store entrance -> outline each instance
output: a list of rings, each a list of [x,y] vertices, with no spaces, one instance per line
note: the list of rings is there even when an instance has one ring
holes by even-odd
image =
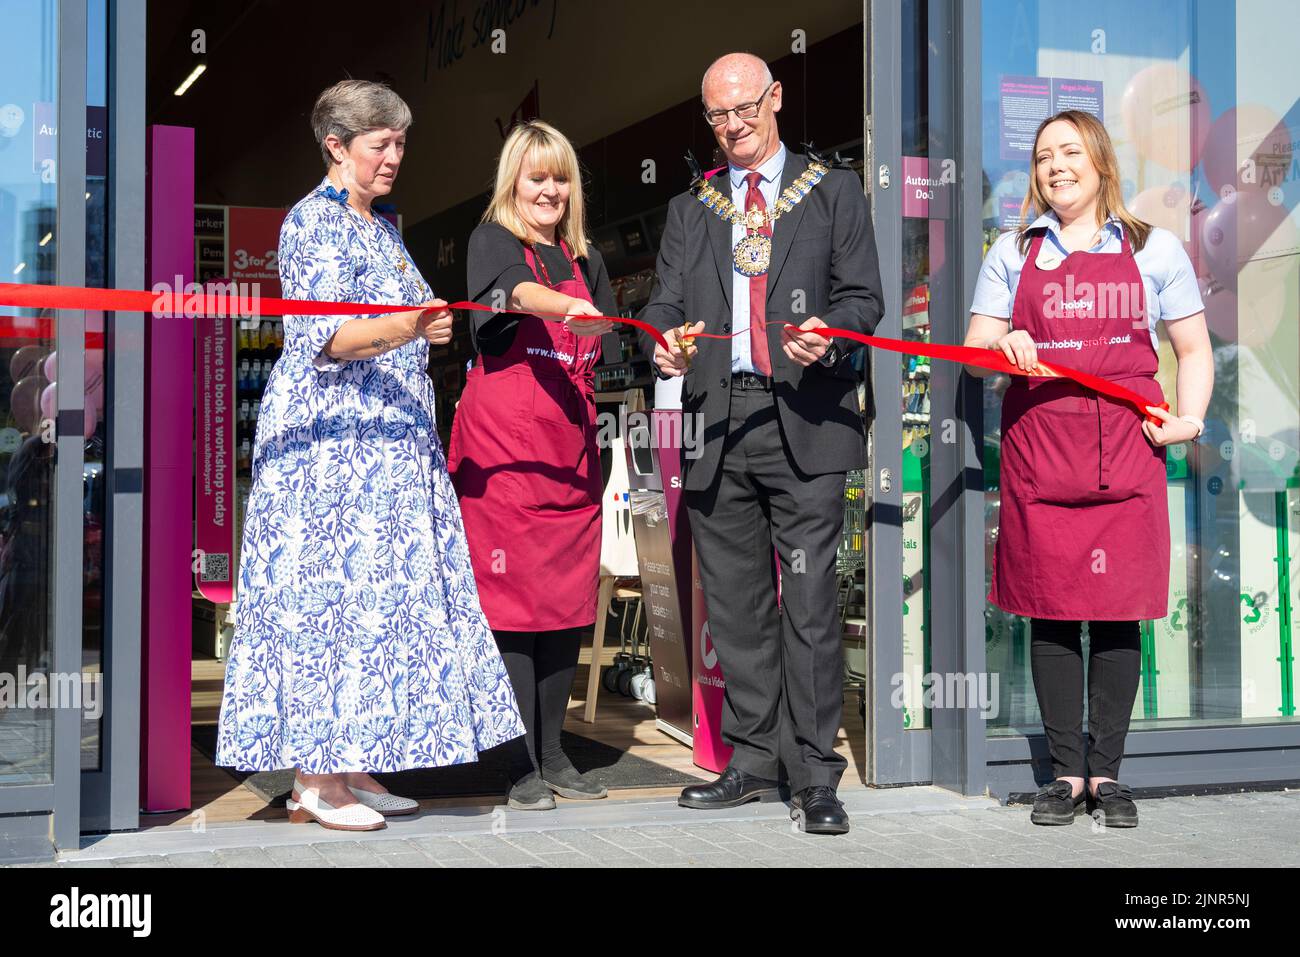
[[[518,120],[542,116],[568,134],[579,150],[592,235],[609,271],[620,315],[634,316],[648,300],[669,199],[689,181],[681,156],[688,149],[705,162],[712,156],[712,135],[698,114],[698,74],[723,50],[704,38],[683,39],[671,19],[626,5],[598,7],[605,41],[593,61],[589,21],[598,5],[554,1],[527,5],[501,25],[508,53],[445,38],[446,19],[466,18],[449,3],[399,11],[362,43],[343,26],[356,8],[340,3],[316,4],[308,21],[283,5],[183,3],[149,8],[149,124],[193,130],[193,256],[186,279],[260,284],[262,296],[279,296],[275,255],[285,210],[319,182],[323,171],[308,119],[315,95],[345,75],[388,82],[410,105],[415,117],[398,186],[379,212],[396,225],[419,269],[440,297],[465,297],[465,246],[482,213],[503,134]],[[618,798],[670,796],[726,765],[715,714],[698,691],[712,656],[705,604],[694,595],[691,555],[673,462],[637,459],[617,439],[601,448],[607,524],[625,529],[624,550],[603,557],[598,625],[584,635],[565,726],[564,748],[579,769],[593,774]],[[208,823],[279,817],[293,771],[240,775],[215,765],[216,730],[236,612],[240,535],[263,388],[285,344],[281,320],[261,318],[195,328],[195,523],[189,691],[188,801],[167,800],[145,821],[156,826],[191,826],[197,813]],[[764,55],[787,91],[782,134],[791,149],[810,141],[863,172],[863,85],[842,78],[862,75],[862,3],[830,4],[795,21],[782,2],[766,2],[733,44]],[[867,648],[865,476],[850,475],[840,567],[839,609],[845,645],[844,719],[836,747],[849,761],[842,788],[863,787],[868,779],[864,729]],[[437,806],[490,806],[502,802],[507,780],[502,762],[487,751],[479,763],[379,778],[389,787]],[[639,409],[671,416],[671,399],[655,393],[650,368],[628,333],[596,372],[598,409],[616,421]],[[439,432],[445,447],[474,348],[465,328],[430,357]],[[571,63],[622,76],[658,36],[682,50],[664,83],[595,85],[574,82]],[[232,451],[224,474],[233,523],[215,523],[213,442]],[[286,37],[310,35],[313,58],[288,64],[278,50]],[[146,737],[181,714],[150,713]],[[145,776],[180,772],[146,756]],[[220,378],[232,385],[218,396],[209,386]],[[793,34],[804,34],[806,45],[791,51]]]

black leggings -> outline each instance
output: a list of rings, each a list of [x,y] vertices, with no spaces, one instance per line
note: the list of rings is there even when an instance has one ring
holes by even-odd
[[[1088,700],[1088,735],[1086,763],[1082,727],[1084,672],[1081,645],[1081,622],[1033,618],[1032,622],[1031,663],[1034,685],[1056,777],[1117,778],[1132,710],[1140,682],[1141,647],[1138,621],[1089,621]]]
[[[576,672],[582,628],[540,632],[494,632],[526,729],[526,738],[513,740],[507,746],[510,762],[509,773],[513,783],[539,768],[562,770],[572,766],[561,747],[561,733]]]

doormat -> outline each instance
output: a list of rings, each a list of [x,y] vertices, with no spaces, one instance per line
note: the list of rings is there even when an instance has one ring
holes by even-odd
[[[375,775],[375,779],[395,793],[415,799],[457,797],[502,796],[508,791],[509,782],[503,748],[481,752],[476,763]],[[610,790],[636,788],[675,787],[700,783],[701,779],[645,759],[595,740],[565,731],[561,733],[563,750],[579,771]],[[282,807],[291,791],[295,773],[292,769],[254,773],[221,768],[269,804]],[[218,727],[214,724],[194,724],[192,728],[192,743],[204,755],[214,761]]]

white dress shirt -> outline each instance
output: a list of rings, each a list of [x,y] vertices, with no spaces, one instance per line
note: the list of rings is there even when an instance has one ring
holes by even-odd
[[[736,269],[733,261],[732,330],[735,334],[731,341],[731,372],[757,372],[752,362],[749,331],[750,327],[750,278]],[[786,149],[782,142],[774,155],[753,171],[762,174],[759,189],[769,210],[774,206],[781,188],[780,179],[786,159]],[[728,171],[730,181],[732,202],[743,215],[746,208],[745,200],[749,187],[745,179],[751,170],[729,164]],[[732,249],[745,237],[747,231],[743,225],[733,225],[732,234]],[[773,230],[779,227],[779,222],[773,224]]]

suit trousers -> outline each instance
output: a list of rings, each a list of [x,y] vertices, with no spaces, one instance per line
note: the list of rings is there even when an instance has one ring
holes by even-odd
[[[708,608],[710,632],[726,684],[722,721],[723,740],[734,749],[731,765],[747,773],[774,780],[787,778],[793,793],[815,784],[836,787],[848,762],[833,749],[842,720],[843,651],[837,607],[836,554],[843,533],[845,472],[811,475],[797,471],[788,453],[772,392],[732,386],[729,428],[720,468],[709,489],[684,493]],[[781,602],[778,610],[775,550],[779,557]]]

